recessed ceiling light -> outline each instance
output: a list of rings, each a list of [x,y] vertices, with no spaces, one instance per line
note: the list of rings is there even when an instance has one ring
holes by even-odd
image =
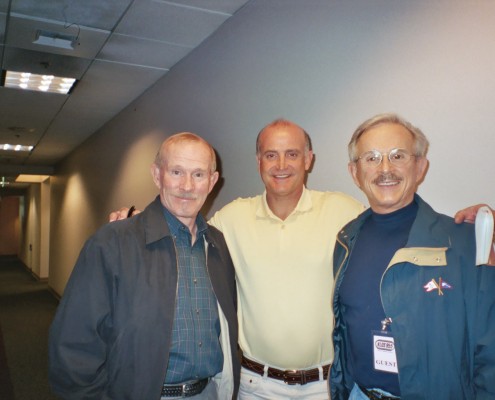
[[[20,144],[15,145],[11,144],[0,144],[0,150],[3,151],[14,151],[18,152],[21,151],[25,152],[29,152],[33,150],[34,146],[18,145]]]
[[[15,180],[16,183],[38,183],[43,182],[49,178],[51,176],[45,175],[33,175],[21,174],[20,176],[19,174]]]
[[[74,78],[63,77],[59,77],[52,75],[42,75],[25,72],[6,71],[4,83],[4,87],[15,88],[26,90],[38,91],[55,93],[66,94],[70,91],[76,81]]]

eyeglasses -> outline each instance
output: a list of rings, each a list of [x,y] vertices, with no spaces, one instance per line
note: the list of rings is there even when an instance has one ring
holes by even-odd
[[[383,159],[383,156],[387,156],[390,163],[396,166],[401,166],[405,165],[409,162],[411,158],[416,156],[411,154],[404,149],[396,148],[387,153],[381,153],[377,150],[372,150],[364,153],[357,158],[356,162],[360,161],[363,166],[372,167],[378,167],[381,163]]]

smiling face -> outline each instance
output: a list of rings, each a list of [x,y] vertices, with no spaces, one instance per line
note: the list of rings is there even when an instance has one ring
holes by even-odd
[[[417,156],[411,158],[406,164],[398,166],[391,164],[387,156],[392,149],[404,149],[410,154],[415,155],[414,137],[406,128],[399,124],[391,123],[384,123],[373,127],[366,131],[360,136],[356,145],[356,154],[360,155],[371,150],[377,150],[384,155],[381,163],[377,166],[367,165],[361,160],[349,163],[349,170],[356,184],[366,195],[373,211],[382,214],[390,213],[404,207],[412,202],[416,191],[426,172],[428,162],[426,158]]]
[[[180,140],[169,142],[165,141],[160,150],[160,160],[154,163],[151,168],[153,179],[160,192],[160,198],[162,203],[174,216],[191,229],[195,224],[196,217],[218,179],[218,172],[212,172],[213,165],[212,153],[207,144],[199,140]]]
[[[259,171],[267,192],[267,198],[271,199],[292,198],[297,202],[303,190],[306,173],[310,167],[313,155],[312,151],[307,148],[306,140],[304,132],[301,128],[294,124],[279,124],[266,127],[259,136],[259,145],[257,157]]]

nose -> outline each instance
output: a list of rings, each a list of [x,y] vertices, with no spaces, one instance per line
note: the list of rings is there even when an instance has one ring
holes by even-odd
[[[283,155],[279,157],[278,162],[278,168],[282,170],[285,169],[286,165],[285,155],[284,157]]]
[[[389,171],[391,167],[391,165],[390,161],[388,157],[390,155],[386,154],[383,154],[382,156],[382,160],[379,166],[380,170],[385,171]]]
[[[191,175],[187,174],[185,174],[182,179],[180,183],[180,189],[184,191],[191,191],[194,187],[194,181]]]

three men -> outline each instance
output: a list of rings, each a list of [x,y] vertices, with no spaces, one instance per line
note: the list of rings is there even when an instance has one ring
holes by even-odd
[[[239,399],[329,399],[326,381],[333,356],[331,333],[333,326],[331,295],[333,289],[332,258],[336,235],[343,226],[364,210],[363,206],[346,194],[306,190],[304,183],[313,158],[309,135],[300,127],[288,120],[276,120],[262,129],[257,138],[256,151],[259,171],[265,186],[265,193],[255,197],[235,200],[214,215],[210,222],[223,232],[235,265],[238,289],[239,343],[244,355]],[[109,219],[124,218],[128,215],[126,210],[122,213],[112,213]]]
[[[218,230],[206,224],[199,211],[218,179],[214,149],[205,141],[192,133],[179,133],[164,141],[151,168],[152,176],[160,195],[138,216],[103,227],[87,241],[79,257],[57,311],[50,333],[50,381],[54,392],[64,399],[123,399],[135,400],[172,399],[186,397],[213,400],[229,400],[236,396],[239,382],[238,340],[234,270],[223,236]]]
[[[357,186],[366,194],[371,208],[350,223],[339,233],[334,256],[335,287],[334,296],[334,309],[336,324],[334,332],[335,358],[331,375],[332,399],[434,399],[438,400],[461,399],[495,399],[495,267],[475,266],[475,242],[473,225],[457,225],[452,218],[437,213],[415,193],[426,173],[428,141],[420,130],[393,113],[370,118],[357,128],[349,145],[349,170]]]

